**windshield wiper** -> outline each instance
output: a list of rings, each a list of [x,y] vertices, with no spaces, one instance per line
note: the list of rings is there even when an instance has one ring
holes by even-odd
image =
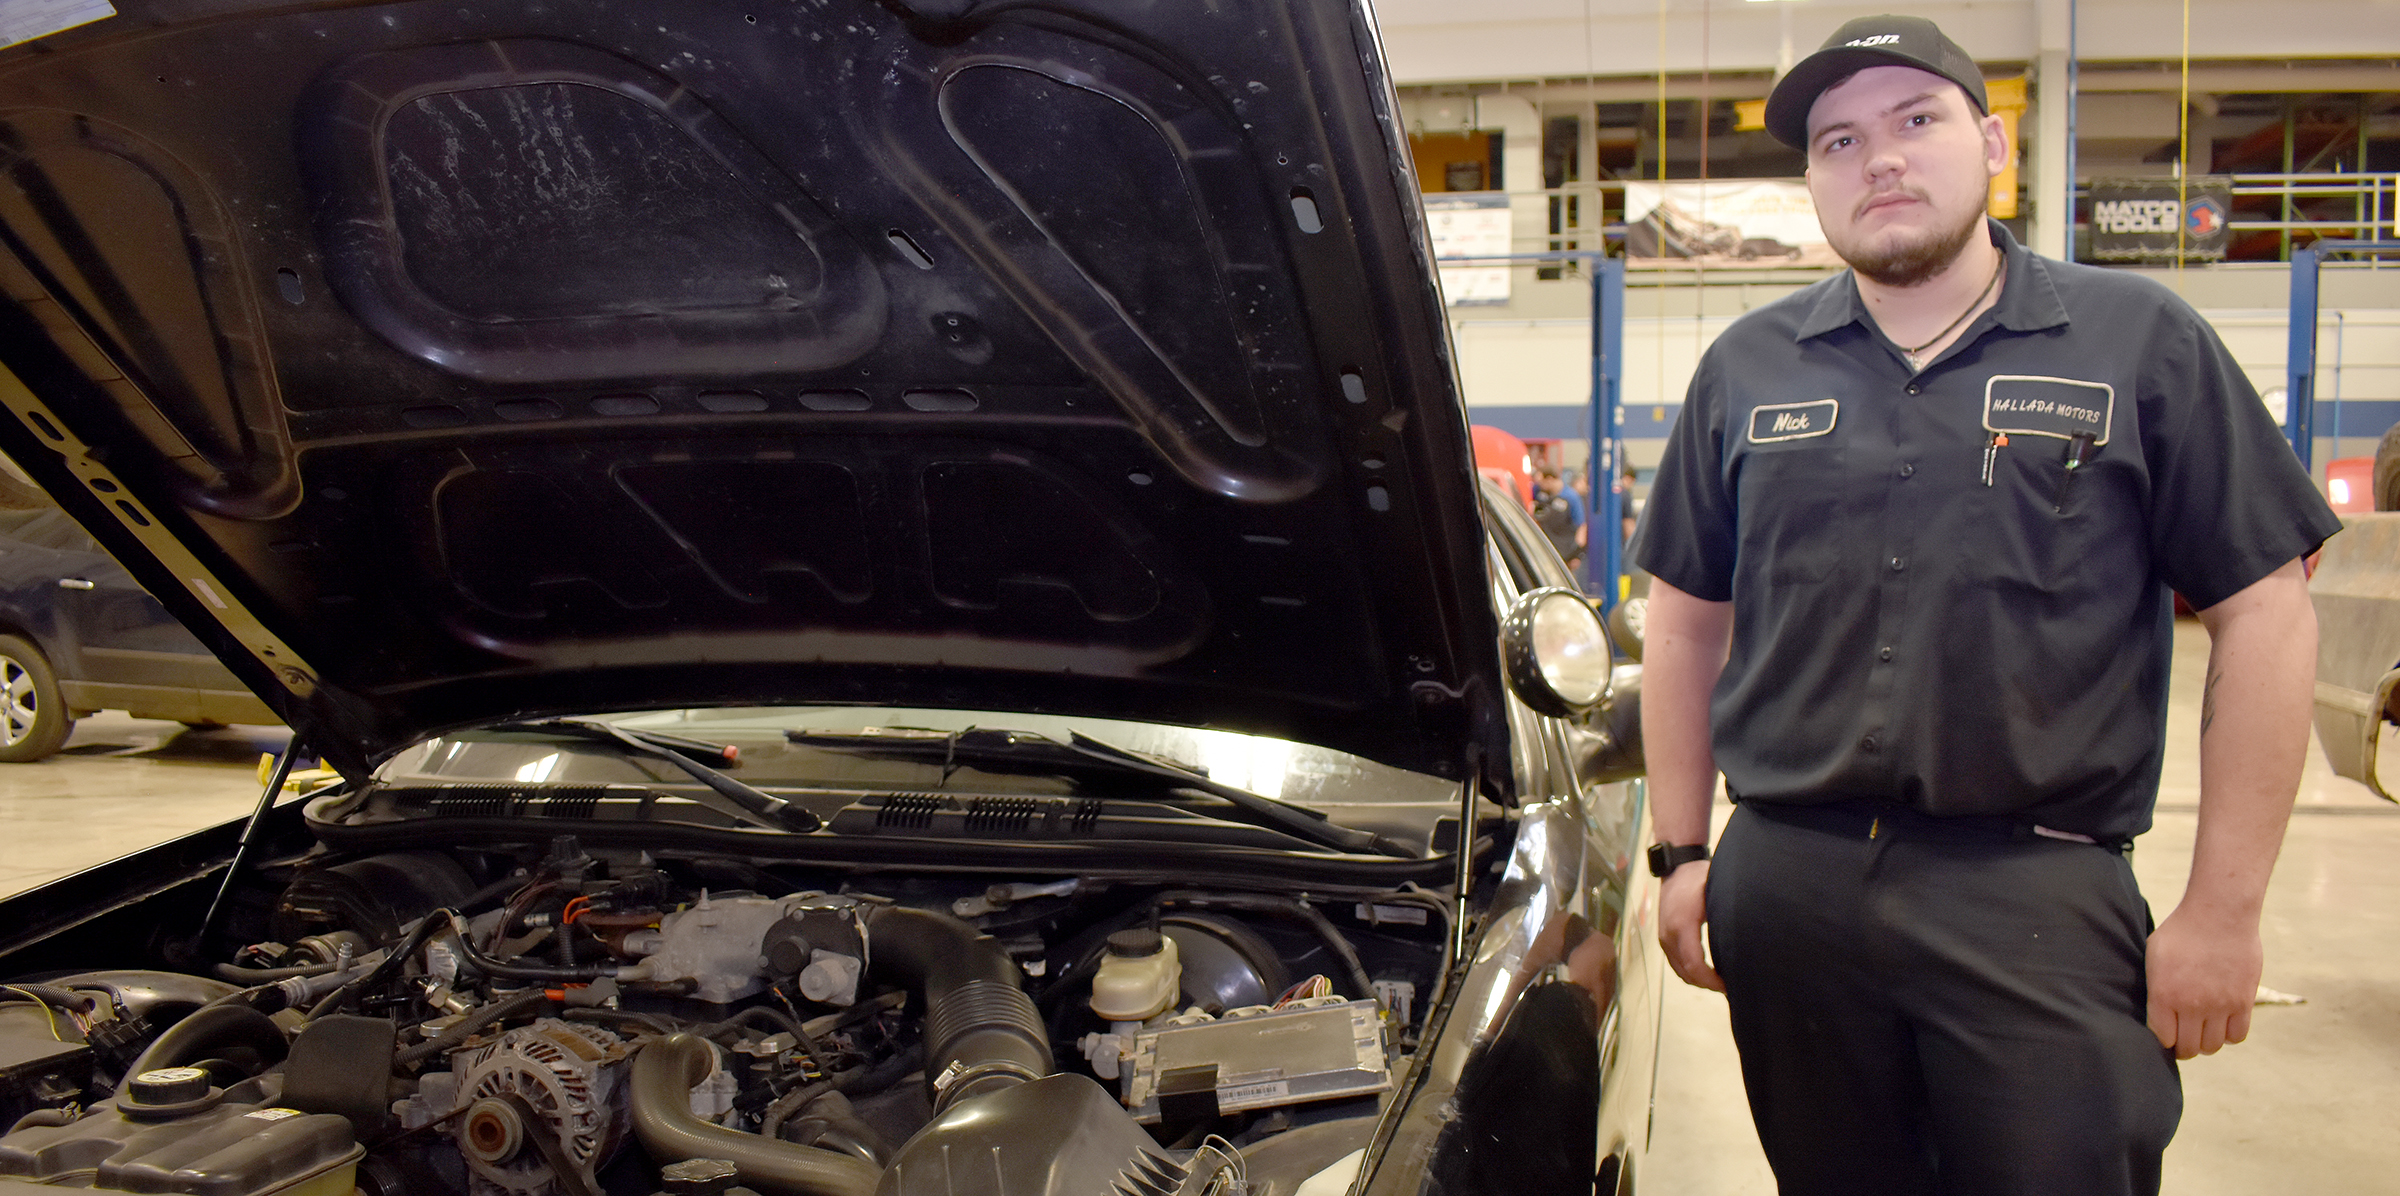
[[[960,766],[1006,774],[1052,776],[1103,788],[1133,778],[1145,778],[1173,789],[1191,790],[1235,806],[1251,823],[1280,831],[1314,844],[1349,853],[1418,858],[1418,853],[1406,844],[1374,832],[1341,826],[1316,810],[1214,781],[1204,772],[1107,743],[1073,731],[1067,743],[1029,732],[1001,729],[972,728],[955,732],[885,729],[839,732],[786,730],[788,741],[812,748],[941,765],[946,775]]]
[[[666,761],[712,790],[728,805],[703,802],[746,822],[765,829],[803,833],[819,830],[823,823],[815,813],[728,776],[694,758],[714,746],[681,737],[621,727],[603,722],[571,718],[490,724],[483,730],[558,735],[610,746],[630,754]],[[717,749],[717,758],[732,759],[724,749]]]

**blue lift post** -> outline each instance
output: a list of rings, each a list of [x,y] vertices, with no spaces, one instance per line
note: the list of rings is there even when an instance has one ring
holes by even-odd
[[[1595,509],[1587,520],[1587,589],[1600,588],[1603,611],[1611,610],[1625,596],[1622,524],[1626,496],[1617,485],[1624,466],[1621,400],[1626,269],[1623,258],[1598,258],[1593,281],[1593,337],[1592,468]],[[1591,551],[1592,541],[1606,543],[1605,552]],[[1590,531],[1595,522],[1602,531]]]
[[[1616,485],[1623,457],[1618,396],[1622,378],[1625,261],[1589,250],[1436,258],[1436,266],[1456,266],[1582,262],[1592,284],[1592,354],[1589,421],[1591,447],[1586,471],[1593,499],[1587,511],[1586,591],[1596,593],[1604,613],[1615,608],[1623,588],[1622,499]]]
[[[2317,318],[2319,311],[2319,267],[2323,256],[2350,254],[2377,256],[2400,256],[2400,241],[2321,240],[2292,250],[2287,331],[2287,434],[2303,470],[2313,470],[2313,411],[2317,364]]]

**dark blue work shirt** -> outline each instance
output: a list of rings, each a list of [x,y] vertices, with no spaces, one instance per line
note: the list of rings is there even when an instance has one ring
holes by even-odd
[[[1920,374],[1871,321],[1848,272],[1744,315],[1704,353],[1656,478],[1631,555],[1644,570],[1697,598],[1734,603],[1731,655],[1711,702],[1715,759],[1744,802],[1892,801],[1935,815],[2016,815],[2056,829],[2115,839],[2146,831],[2161,769],[2173,629],[2170,587],[2205,609],[2314,549],[2340,527],[2237,365],[2204,319],[2148,278],[2036,257],[1991,223],[2007,261],[2000,300]]]

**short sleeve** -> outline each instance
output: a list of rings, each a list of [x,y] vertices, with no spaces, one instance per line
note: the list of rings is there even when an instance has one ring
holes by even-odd
[[[2236,362],[2211,328],[2177,298],[2161,296],[2173,308],[2151,348],[2153,363],[2145,375],[2143,449],[2151,473],[2151,552],[2159,577],[2199,609],[2206,609],[2314,550],[2343,526],[2318,491]]]
[[[1631,546],[1630,557],[1638,567],[1681,591],[1708,601],[1731,601],[1737,542],[1736,507],[1725,485],[1724,455],[1725,402],[1712,348],[1703,358],[1672,429]]]

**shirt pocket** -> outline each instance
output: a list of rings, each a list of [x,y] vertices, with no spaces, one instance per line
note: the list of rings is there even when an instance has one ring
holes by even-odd
[[[1848,477],[1850,454],[1838,435],[1745,445],[1739,461],[1740,556],[1736,567],[1743,571],[1760,570],[1769,586],[1820,583],[1840,567],[1844,544],[1858,541],[1856,525],[1846,508],[1845,495],[1857,489],[1857,479]]]
[[[2071,472],[2065,464],[2069,442],[2052,437],[2019,435],[1994,450],[1992,483],[1971,507],[1971,517],[1983,526],[1965,529],[1959,541],[1964,558],[1961,574],[1982,586],[2055,598],[2068,595],[2118,570],[2110,558],[2124,554],[2145,555],[2146,546],[2127,536],[2120,505],[2132,502],[2124,469],[2104,447],[2092,451],[2085,463]]]

